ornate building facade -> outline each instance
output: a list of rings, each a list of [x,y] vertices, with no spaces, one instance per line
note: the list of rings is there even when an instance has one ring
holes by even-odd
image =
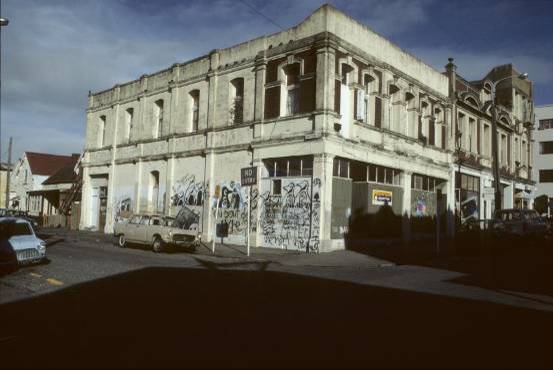
[[[324,5],[295,27],[224,49],[214,50],[209,54],[89,96],[86,145],[83,163],[83,182],[81,228],[99,228],[111,233],[115,219],[130,212],[148,212],[175,215],[182,206],[189,207],[199,215],[198,229],[204,240],[212,240],[215,228],[215,209],[219,208],[217,221],[229,224],[228,242],[245,243],[247,213],[251,215],[251,245],[312,251],[326,251],[343,248],[354,215],[375,212],[386,203],[401,220],[400,230],[407,239],[413,234],[413,219],[443,215],[444,227],[450,235],[454,229],[454,212],[461,204],[456,197],[456,156],[467,151],[456,152],[456,130],[466,130],[458,122],[461,112],[484,123],[486,114],[480,104],[485,97],[476,94],[475,108],[451,80],[454,72],[442,73],[432,68],[331,6]],[[240,168],[256,167],[258,183],[251,188],[240,185]],[[510,134],[516,121],[506,107],[506,131]],[[476,153],[488,143],[481,135],[474,145]],[[467,161],[462,161],[461,173],[474,170]],[[489,167],[484,155],[477,155],[475,161]],[[505,162],[514,170],[514,157]]]

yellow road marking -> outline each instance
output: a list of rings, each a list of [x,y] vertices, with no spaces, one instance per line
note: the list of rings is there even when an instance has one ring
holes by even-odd
[[[59,286],[63,285],[63,282],[60,281],[56,279],[52,278],[49,278],[45,280],[50,284],[55,286]]]
[[[31,272],[30,274],[31,276],[39,278],[43,276],[42,275],[34,272]]]

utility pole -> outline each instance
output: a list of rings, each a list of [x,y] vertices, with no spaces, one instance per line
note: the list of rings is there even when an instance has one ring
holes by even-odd
[[[12,149],[12,145],[13,139],[11,136],[9,141],[8,156],[8,162],[7,175],[6,180],[7,178],[6,185],[6,189],[5,208],[8,209],[9,207],[10,184],[11,170]]]

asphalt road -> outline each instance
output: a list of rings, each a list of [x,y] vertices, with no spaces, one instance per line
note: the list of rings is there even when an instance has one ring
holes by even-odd
[[[48,247],[49,263],[23,268],[7,276],[0,277],[0,367],[168,367],[213,367],[315,367],[335,366],[455,368],[553,368],[553,302],[546,297],[528,297],[455,283],[461,273],[414,266],[394,266],[366,268],[361,264],[316,264],[317,259],[294,256],[274,260],[219,258],[181,253],[159,254],[137,249],[118,249],[107,243],[72,239]]]

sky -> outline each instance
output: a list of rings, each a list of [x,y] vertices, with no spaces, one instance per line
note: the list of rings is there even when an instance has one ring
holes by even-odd
[[[502,1],[387,0],[338,0],[332,1],[310,0],[141,0],[0,0],[0,14],[11,23],[2,29],[0,50],[1,70],[0,151],[2,163],[7,160],[8,138],[13,136],[14,144],[13,158],[19,158],[25,150],[57,154],[79,153],[83,151],[86,122],[87,91],[99,91],[208,53],[212,49],[228,47],[247,40],[294,26],[326,2],[359,21],[441,72],[449,57],[455,58],[459,74],[470,80],[480,79],[495,65],[513,63],[519,71],[529,73],[529,78],[534,84],[535,105],[553,104],[553,0]],[[251,7],[268,17],[270,21],[255,12]]]

